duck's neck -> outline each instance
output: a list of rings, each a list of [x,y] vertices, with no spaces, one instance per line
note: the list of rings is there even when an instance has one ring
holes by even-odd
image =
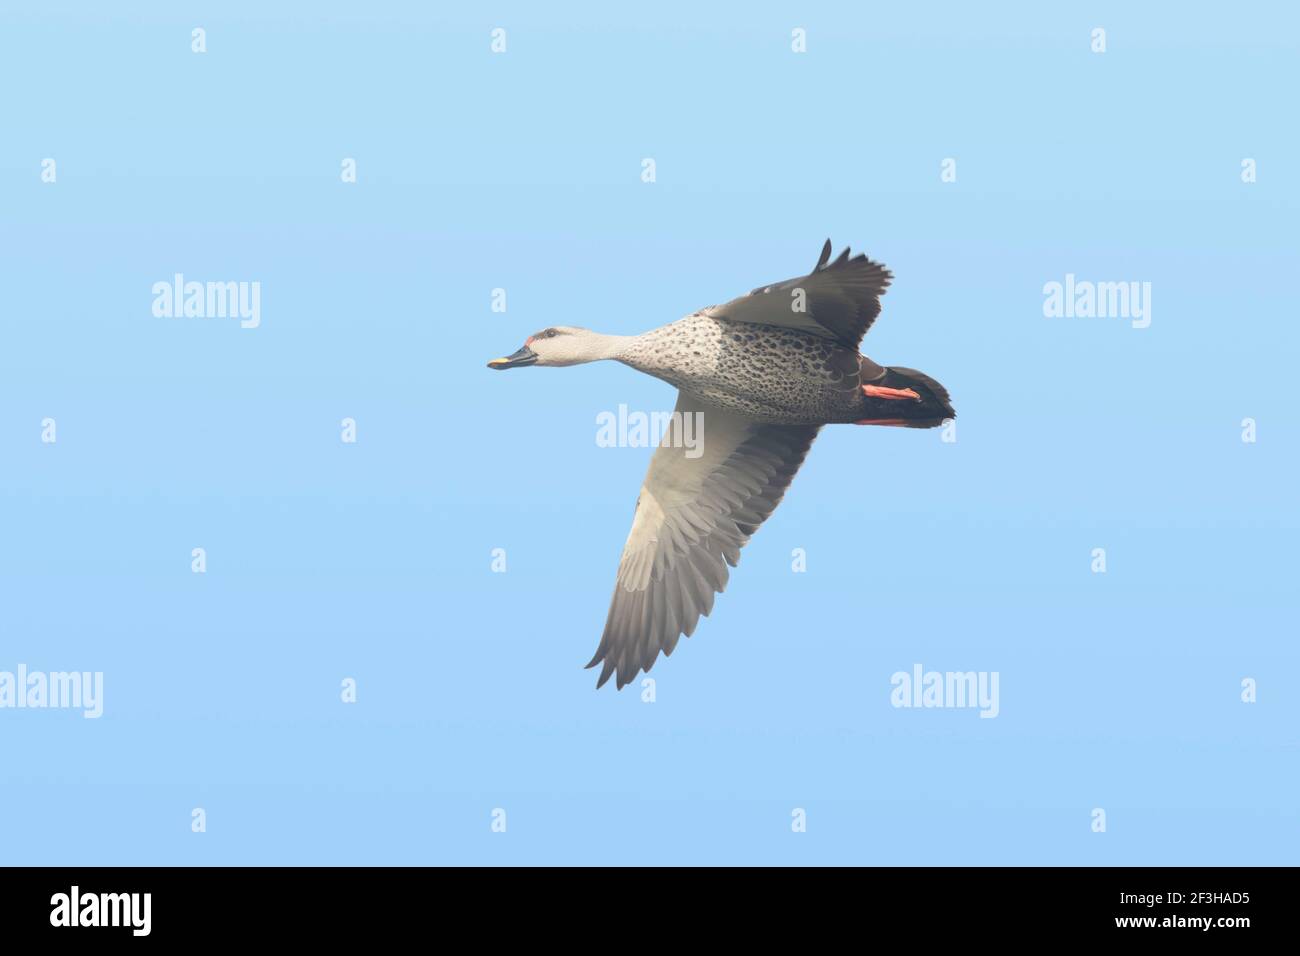
[[[616,335],[588,332],[586,337],[590,342],[585,344],[583,361],[597,361],[606,360],[625,361],[630,346],[639,336]]]

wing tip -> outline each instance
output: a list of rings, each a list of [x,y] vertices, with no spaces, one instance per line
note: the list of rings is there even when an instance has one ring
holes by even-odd
[[[634,682],[638,675],[644,672],[648,674],[658,660],[661,654],[665,657],[672,655],[671,649],[661,648],[656,649],[654,656],[648,664],[618,663],[610,653],[602,647],[583,669],[590,669],[603,662],[603,667],[596,684],[597,691],[608,683],[611,677],[615,678],[616,690],[620,690]]]
[[[814,267],[813,272],[818,271],[825,267],[833,250],[831,239],[828,237],[825,242],[820,254],[818,261]]]
[[[867,254],[860,252],[856,255],[852,255],[850,246],[846,246],[836,258],[831,262],[831,256],[833,249],[832,241],[828,238],[823,246],[818,262],[812,271],[814,273],[828,269],[836,269],[848,264],[862,263],[863,265],[875,267],[882,281],[881,294],[893,279],[892,271],[882,263],[869,258]]]

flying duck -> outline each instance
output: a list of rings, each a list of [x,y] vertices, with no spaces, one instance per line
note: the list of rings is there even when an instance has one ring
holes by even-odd
[[[660,652],[670,656],[683,633],[689,637],[728,582],[727,564],[736,568],[743,545],[776,508],[823,424],[849,424],[933,428],[956,416],[947,392],[937,381],[911,368],[881,366],[859,352],[859,343],[881,310],[880,299],[893,277],[886,267],[846,248],[833,262],[828,239],[811,274],[760,288],[721,305],[712,306],[638,336],[615,336],[569,326],[547,328],[529,337],[518,351],[487,364],[499,370],[529,366],[565,366],[612,359],[674,385],[679,391],[674,415],[650,462],[618,569],[615,589],[601,641],[588,667],[602,665],[597,688],[614,676],[619,689],[653,666]],[[687,416],[703,425],[698,447],[686,454],[680,431]]]

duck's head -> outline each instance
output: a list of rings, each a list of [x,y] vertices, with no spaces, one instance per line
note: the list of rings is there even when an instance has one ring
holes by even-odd
[[[489,368],[500,370],[531,365],[546,366],[565,366],[584,363],[608,357],[606,337],[582,328],[558,326],[542,330],[527,338],[523,346],[511,355],[491,360],[488,364]]]

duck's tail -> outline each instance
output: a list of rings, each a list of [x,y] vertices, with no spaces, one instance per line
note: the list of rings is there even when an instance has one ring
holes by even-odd
[[[934,379],[916,370],[902,367],[886,367],[882,375],[861,386],[863,392],[862,417],[855,424],[890,425],[917,428],[931,428],[939,426],[956,416],[947,390]]]

